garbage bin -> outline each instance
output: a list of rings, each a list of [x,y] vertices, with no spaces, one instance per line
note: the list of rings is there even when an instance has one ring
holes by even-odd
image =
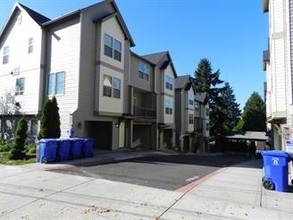
[[[82,150],[84,142],[84,139],[78,138],[72,138],[71,140],[72,144],[71,149],[71,155],[73,159],[77,159],[82,157]]]
[[[264,170],[263,185],[266,189],[279,191],[283,192],[287,192],[288,190],[288,164],[290,160],[290,155],[287,153],[283,151],[277,150],[273,150],[269,151],[262,151],[263,158]]]
[[[42,139],[39,141],[38,152],[38,162],[45,163],[56,161],[57,151],[58,146],[58,142],[57,139]]]
[[[86,138],[84,139],[83,152],[83,156],[86,157],[92,157],[93,155],[93,149],[95,141],[95,139],[90,138]]]
[[[59,143],[58,151],[57,156],[60,161],[69,160],[71,155],[70,156],[71,145],[72,143],[70,139],[58,139]]]

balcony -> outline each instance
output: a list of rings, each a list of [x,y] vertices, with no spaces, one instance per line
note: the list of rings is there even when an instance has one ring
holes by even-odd
[[[136,117],[149,118],[156,118],[156,110],[155,108],[151,108],[136,106],[134,106],[134,114]]]
[[[156,110],[156,95],[150,92],[143,91],[138,89],[135,89],[133,95],[133,104],[132,109],[133,107],[133,113],[136,118],[155,119],[157,115]]]
[[[266,67],[267,63],[271,62],[270,61],[270,51],[269,50],[265,50],[264,52],[263,50],[263,70],[266,71]]]

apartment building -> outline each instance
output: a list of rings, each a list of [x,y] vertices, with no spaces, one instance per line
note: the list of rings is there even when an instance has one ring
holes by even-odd
[[[141,56],[131,52],[130,48],[135,45],[131,35],[114,0],[106,0],[97,4],[63,15],[52,20],[17,2],[8,20],[0,34],[0,52],[2,59],[0,66],[0,97],[13,96],[13,101],[9,105],[16,106],[17,111],[7,113],[0,111],[2,132],[8,127],[7,122],[17,114],[24,114],[30,122],[34,135],[37,135],[39,117],[45,100],[54,96],[57,98],[61,123],[61,136],[90,137],[95,138],[97,148],[114,149],[125,147],[151,149],[170,148],[174,147],[175,139],[175,97],[174,80],[177,76],[169,51]]]
[[[195,115],[194,117],[195,111],[195,90],[193,86],[193,79],[188,75],[180,76],[175,79],[175,96],[176,108],[175,110],[176,114],[175,118],[176,124],[176,145],[180,147],[181,151],[188,151],[195,152],[195,121],[194,123]]]
[[[190,75],[179,76],[179,77],[175,79],[175,100],[176,106],[175,110],[176,114],[175,118],[176,124],[176,146],[179,146],[181,151],[188,152],[205,152],[209,151],[208,147],[209,129],[209,107],[206,93],[196,93],[194,85],[194,80]]]
[[[197,152],[209,152],[210,150],[209,146],[210,128],[210,110],[208,100],[207,93],[196,93],[195,96],[195,103],[194,101],[195,106],[195,110],[194,117],[195,117],[194,122],[194,127],[196,141],[196,145],[195,148]]]
[[[167,148],[173,148],[175,145],[175,87],[174,82],[177,75],[174,65],[169,52],[167,51],[157,53],[145,55],[143,57],[155,65],[154,72],[154,84],[155,92],[157,95],[156,107],[157,111],[158,143],[158,149]]]
[[[269,36],[268,41],[268,48],[263,53],[263,63],[264,71],[266,71],[266,86],[265,90],[266,94],[266,110],[268,129],[271,129],[272,137],[271,136],[272,144],[272,148],[286,150],[286,140],[293,140],[293,120],[292,116],[293,112],[292,103],[292,70],[293,66],[292,57],[292,51],[293,37],[292,33],[293,3],[291,0],[263,0],[263,11],[268,13]]]

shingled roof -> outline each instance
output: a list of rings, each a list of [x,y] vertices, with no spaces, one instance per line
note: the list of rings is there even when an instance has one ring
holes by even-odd
[[[175,79],[175,89],[185,89],[185,87],[186,87],[189,82],[190,84],[190,77],[189,75],[185,75],[183,76],[179,76],[179,77]]]
[[[159,62],[162,58],[162,57],[168,53],[167,51],[164,51],[162,52],[155,53],[151,54],[141,56],[143,57],[151,62],[155,64],[158,64]]]

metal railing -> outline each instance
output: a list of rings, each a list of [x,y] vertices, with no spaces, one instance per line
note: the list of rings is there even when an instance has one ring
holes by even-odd
[[[134,116],[138,117],[151,118],[156,118],[156,109],[154,108],[150,108],[138,106],[134,106]]]

